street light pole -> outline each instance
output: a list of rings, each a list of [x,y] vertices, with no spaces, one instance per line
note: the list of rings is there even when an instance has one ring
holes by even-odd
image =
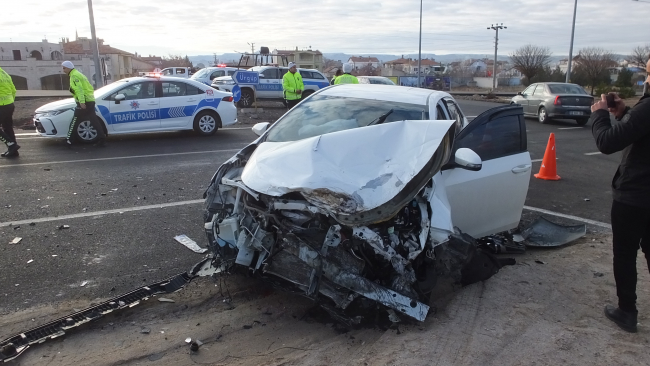
[[[421,54],[422,34],[422,4],[423,0],[421,0],[420,3],[420,20],[419,41],[419,47],[418,68],[418,82],[417,84],[419,89],[421,86]]]
[[[495,44],[494,64],[493,67],[493,88],[491,89],[495,90],[496,88],[496,79],[497,61],[498,39],[499,29],[507,29],[507,27],[504,27],[502,22],[500,26],[497,22],[497,26],[493,25],[492,26],[487,28],[487,29],[491,29],[496,31]]]
[[[92,0],[88,0],[88,6],[90,22],[90,28],[91,32],[93,53],[95,70],[95,84],[97,89],[103,86],[103,77],[102,68],[100,63],[98,45],[95,29],[94,18],[92,4]]]
[[[570,82],[571,73],[572,61],[572,56],[574,40],[575,23],[576,19],[577,5],[577,0],[575,0],[574,5],[573,21],[572,26],[571,37],[570,48],[566,78],[565,82],[568,83]]]

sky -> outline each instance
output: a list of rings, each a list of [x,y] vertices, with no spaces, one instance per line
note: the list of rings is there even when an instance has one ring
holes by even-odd
[[[272,49],[315,49],[329,53],[365,54],[370,53],[401,54],[418,53],[419,14],[420,0],[284,0],[280,1],[258,0],[235,1],[121,0],[92,0],[97,36],[113,47],[145,55],[200,55],[250,51],[252,42],[257,50],[263,45]],[[422,52],[438,54],[471,53],[493,54],[495,31],[486,29],[493,24],[503,24],[507,29],[499,31],[499,55],[505,55],[526,44],[548,47],[555,56],[568,55],[569,50],[574,0],[423,0]],[[600,47],[618,54],[630,54],[634,47],[650,43],[650,3],[630,0],[578,0],[574,54],[582,47]],[[0,27],[0,41],[40,42],[45,36],[51,43],[63,37],[74,39],[76,31],[81,36],[90,37],[87,0],[19,0],[3,5]]]

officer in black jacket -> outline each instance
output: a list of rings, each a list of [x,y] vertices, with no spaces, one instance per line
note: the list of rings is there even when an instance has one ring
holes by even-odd
[[[626,331],[637,332],[636,285],[637,281],[636,260],[638,250],[641,246],[650,270],[650,94],[645,94],[633,108],[626,107],[623,101],[616,96],[616,108],[608,108],[605,95],[591,107],[592,132],[599,150],[604,154],[611,154],[622,150],[622,160],[612,181],[613,201],[611,212],[611,219],[613,235],[613,267],[618,299],[618,308],[607,304],[604,315]],[[619,122],[612,126],[608,110]],[[650,75],[645,82],[650,84]],[[650,72],[650,59],[647,66]]]

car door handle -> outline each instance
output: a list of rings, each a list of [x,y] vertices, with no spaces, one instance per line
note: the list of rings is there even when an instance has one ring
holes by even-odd
[[[193,102],[197,100],[195,99],[191,98],[193,99],[188,99],[187,102]]]
[[[528,171],[530,170],[532,165],[528,164],[524,164],[526,165],[520,165],[515,167],[511,169],[512,173],[517,174],[523,173]]]
[[[155,102],[149,102],[148,105],[156,105],[159,103]]]

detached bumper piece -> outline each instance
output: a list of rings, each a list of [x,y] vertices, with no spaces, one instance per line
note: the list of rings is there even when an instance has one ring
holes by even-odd
[[[32,345],[44,342],[64,335],[66,330],[100,318],[104,315],[114,311],[132,307],[138,305],[141,301],[146,300],[156,294],[171,293],[180,290],[195,277],[191,274],[181,273],[163,281],[142,287],[135,290],[96,305],[43,325],[18,334],[4,340],[0,344],[0,361],[7,362],[19,356]]]

